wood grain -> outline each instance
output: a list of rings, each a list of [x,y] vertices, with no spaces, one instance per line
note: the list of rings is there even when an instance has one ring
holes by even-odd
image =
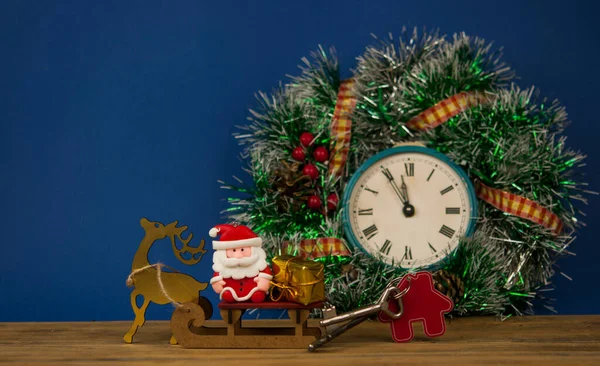
[[[35,323],[0,323],[0,364],[19,365],[41,364],[48,365],[78,364],[93,365],[135,365],[228,364],[295,365],[367,365],[398,364],[415,365],[435,363],[470,365],[492,364],[583,365],[600,365],[600,316],[538,316],[513,318],[503,322],[487,317],[453,319],[449,324],[446,336],[428,340],[417,326],[415,341],[405,344],[392,343],[388,325],[371,322],[365,322],[314,353],[296,349],[264,350],[236,350],[186,349],[168,344],[170,333],[169,322],[149,322],[137,332],[135,344],[123,344],[122,335],[128,330],[129,322]],[[271,321],[257,321],[259,326]],[[209,325],[219,325],[214,321],[208,321]]]

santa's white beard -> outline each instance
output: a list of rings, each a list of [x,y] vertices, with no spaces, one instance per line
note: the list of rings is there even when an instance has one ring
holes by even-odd
[[[266,254],[262,248],[258,247],[252,247],[252,252],[250,257],[236,258],[227,258],[226,250],[224,249],[215,251],[213,255],[213,270],[219,273],[224,278],[242,279],[248,277],[252,278],[255,277],[263,270],[267,267]]]

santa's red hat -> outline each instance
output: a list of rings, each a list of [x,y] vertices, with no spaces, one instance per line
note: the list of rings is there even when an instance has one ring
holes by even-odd
[[[213,249],[217,250],[226,249],[230,249],[249,246],[254,247],[260,247],[262,244],[262,239],[255,234],[251,229],[246,226],[240,225],[237,226],[228,224],[221,224],[214,227],[209,231],[209,235],[214,238],[220,235],[220,240],[213,240]]]

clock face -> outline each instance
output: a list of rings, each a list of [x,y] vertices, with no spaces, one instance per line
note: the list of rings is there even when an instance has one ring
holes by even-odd
[[[406,268],[427,267],[441,260],[457,247],[460,237],[470,234],[473,227],[476,208],[476,203],[473,187],[462,170],[448,160],[445,156],[427,148],[407,146],[388,150],[372,158],[358,171],[349,184],[344,203],[348,235],[351,241],[373,255],[380,255],[388,263]]]

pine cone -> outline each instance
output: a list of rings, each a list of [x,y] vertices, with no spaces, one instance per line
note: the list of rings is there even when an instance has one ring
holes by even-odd
[[[455,306],[463,299],[464,293],[464,284],[460,277],[456,275],[445,270],[439,270],[434,272],[432,276],[434,281],[435,288],[443,294],[449,297],[453,301]]]
[[[343,276],[347,276],[348,280],[352,282],[356,280],[357,279],[359,275],[358,271],[354,266],[354,265],[350,263],[348,264],[342,264],[341,267],[341,273]]]
[[[292,210],[299,210],[303,203],[307,200],[309,196],[314,194],[314,190],[310,178],[303,175],[299,168],[300,163],[296,162],[292,163],[281,161],[279,166],[272,171],[270,178],[271,188],[270,192],[276,199],[278,208],[280,212],[288,212]]]

